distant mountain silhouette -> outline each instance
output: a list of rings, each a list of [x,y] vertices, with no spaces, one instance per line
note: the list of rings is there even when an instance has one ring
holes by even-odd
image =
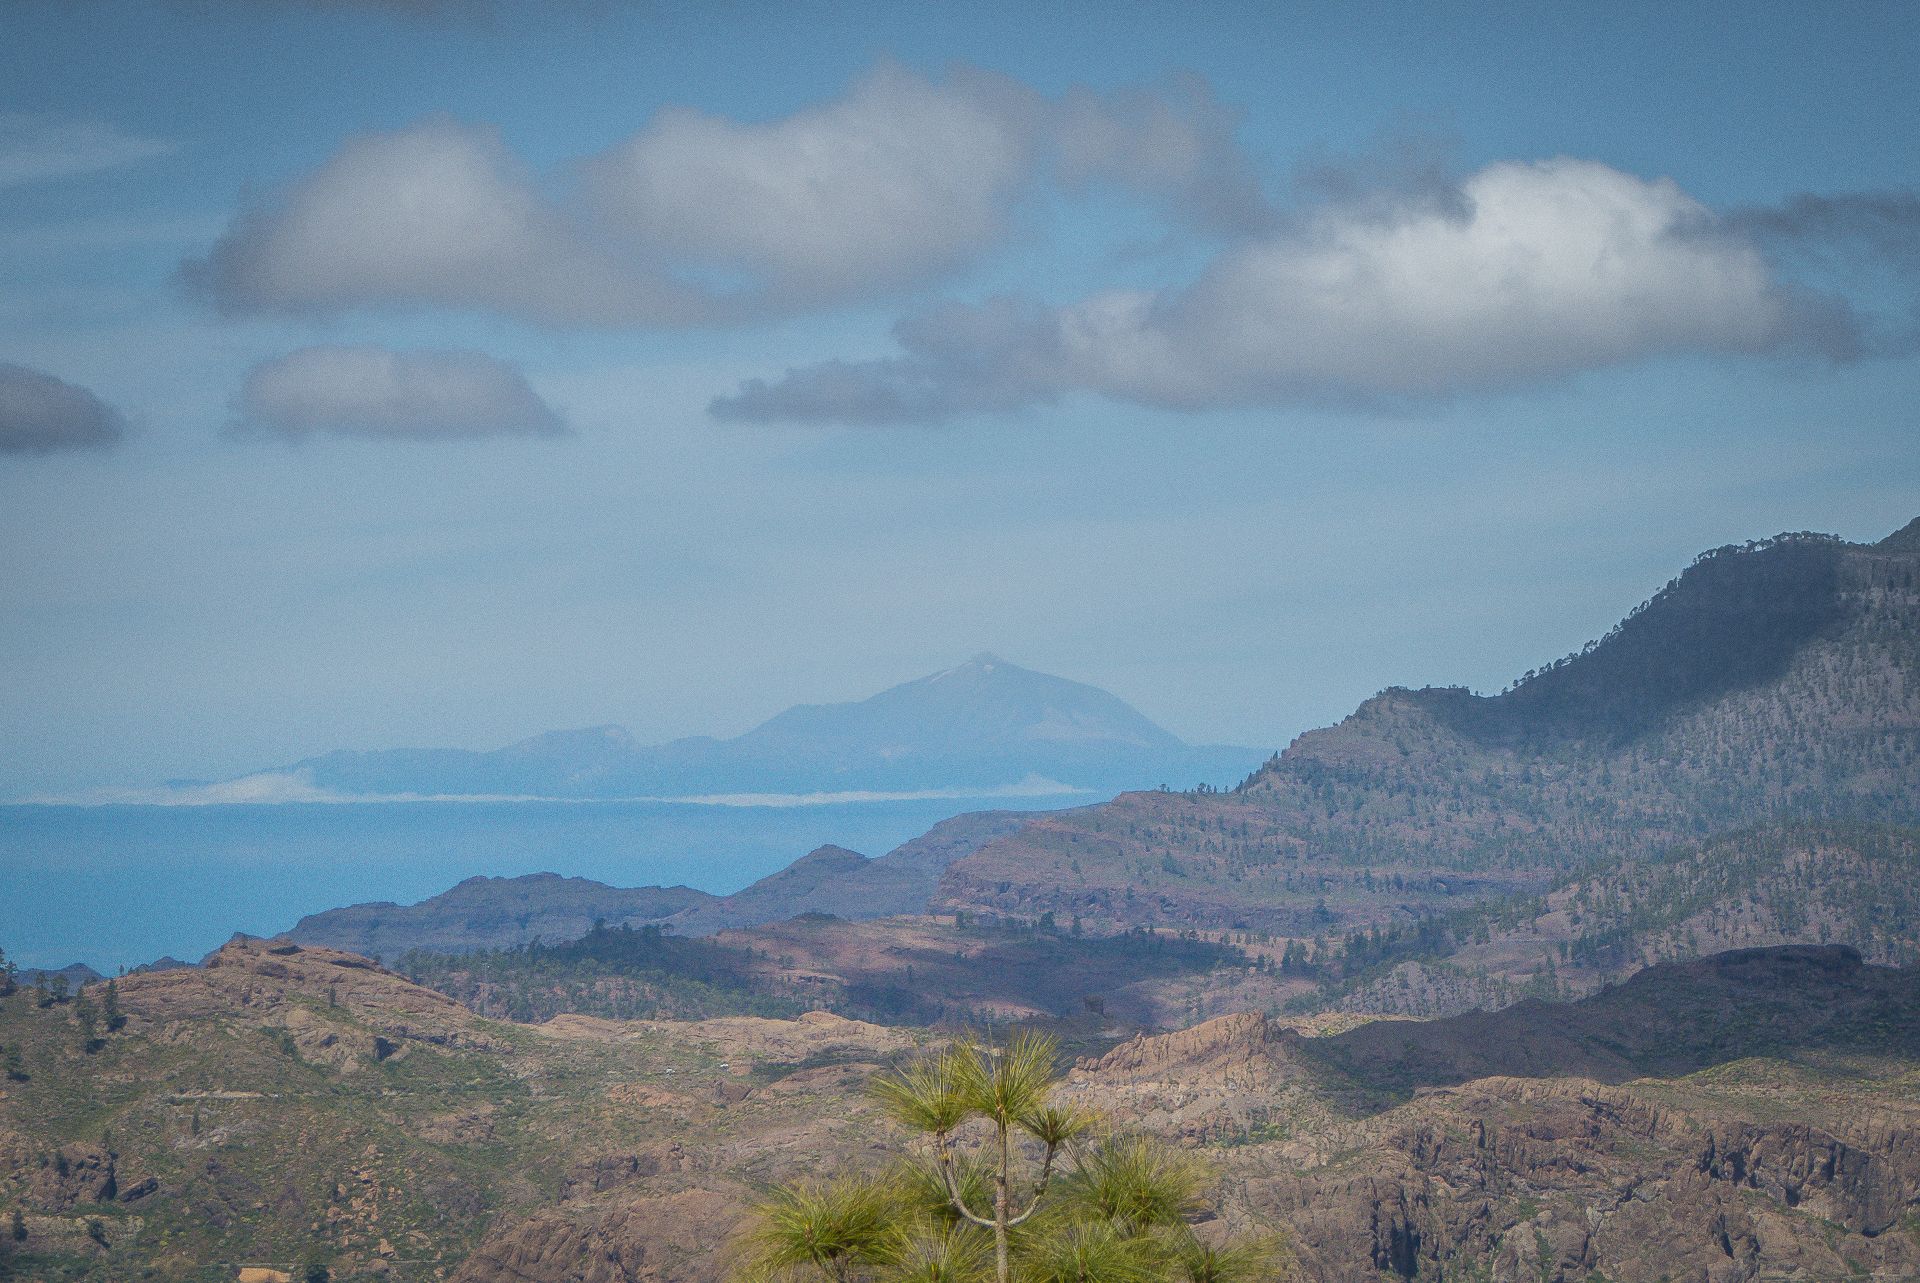
[[[1128,788],[1230,781],[1255,766],[1262,755],[1251,749],[1188,746],[1116,697],[1098,688],[1032,671],[984,653],[954,668],[899,685],[859,702],[796,706],[732,740],[694,737],[648,747],[616,725],[550,732],[492,751],[425,749],[333,752],[246,779],[283,780],[302,791],[351,796],[428,795],[592,798],[770,793],[954,791],[1113,792]]]
[[[296,937],[391,957],[414,945],[454,952],[577,935],[595,918],[699,934],[821,911],[856,920],[927,911],[1083,921],[1098,932],[1168,923],[1315,938],[1498,902],[1531,919],[1523,899],[1591,869],[1609,886],[1662,853],[1712,835],[1782,822],[1920,825],[1920,522],[1873,546],[1799,533],[1707,553],[1599,641],[1489,697],[1456,688],[1388,689],[1336,726],[1307,733],[1231,791],[1133,792],[1105,804],[1019,816],[963,815],[876,861],[828,847],[732,896],[674,900],[590,884],[479,880],[414,907],[356,906],[303,920]],[[922,762],[937,760],[928,726],[963,728],[962,742],[1012,745],[1058,735],[1070,745],[1125,743],[1150,754],[1179,745],[1110,695],[983,658],[857,704],[795,709],[738,741],[849,756],[883,742]],[[1878,957],[1894,958],[1845,876],[1821,877],[1824,927]],[[1488,960],[1482,982],[1449,995],[1412,986],[1385,1009],[1450,1010],[1535,971],[1534,949],[1519,966]],[[1588,957],[1603,942],[1573,934],[1562,958],[1591,981],[1652,959]],[[1728,943],[1828,938],[1769,920],[1722,933]],[[1679,864],[1659,895],[1690,903],[1706,875],[1679,884]],[[513,906],[531,890],[558,916],[531,920]],[[1713,896],[1759,896],[1765,868]],[[1663,925],[1707,941],[1716,934],[1683,916]],[[1786,851],[1782,844],[1749,833],[1740,850]],[[559,905],[559,890],[579,885],[579,904]]]
[[[963,814],[940,823],[925,834],[875,859],[831,844],[816,849],[784,868],[730,895],[718,896],[685,887],[616,888],[590,879],[542,873],[511,877],[474,877],[414,905],[370,901],[305,916],[286,934],[294,940],[393,961],[414,950],[452,954],[579,939],[598,922],[612,927],[657,925],[688,937],[776,921],[811,912],[851,919],[870,919],[922,912],[946,866],[1026,822],[1028,812],[998,811]]]

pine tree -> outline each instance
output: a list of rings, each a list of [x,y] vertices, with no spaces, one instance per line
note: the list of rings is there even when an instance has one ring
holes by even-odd
[[[876,1078],[873,1093],[889,1114],[919,1138],[923,1151],[883,1175],[808,1180],[776,1190],[757,1207],[748,1231],[749,1278],[823,1278],[832,1283],[1007,1283],[1017,1275],[1024,1283],[1243,1283],[1271,1272],[1273,1249],[1264,1242],[1212,1249],[1196,1240],[1189,1227],[1205,1179],[1198,1163],[1141,1137],[1099,1136],[1092,1117],[1050,1101],[1059,1076],[1057,1042],[1028,1032],[995,1050],[965,1040]]]
[[[117,1032],[126,1025],[126,1018],[120,1006],[116,980],[109,977],[106,983],[102,999],[102,1014],[106,1029],[110,1032]]]
[[[81,1031],[83,1052],[90,1054],[98,1050],[103,1041],[98,1037],[98,1013],[92,1001],[83,992],[74,999],[72,1004],[73,1016]]]

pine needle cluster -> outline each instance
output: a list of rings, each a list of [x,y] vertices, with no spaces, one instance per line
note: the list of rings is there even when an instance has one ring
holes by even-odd
[[[1048,1035],[1020,1032],[1000,1048],[965,1038],[877,1077],[872,1092],[888,1114],[920,1142],[883,1175],[804,1181],[772,1190],[759,1202],[745,1239],[743,1283],[1054,1283],[1250,1283],[1275,1276],[1280,1256],[1270,1240],[1210,1246],[1194,1234],[1193,1222],[1203,1209],[1207,1172],[1197,1160],[1142,1137],[1114,1134],[1091,1115],[1052,1100],[1061,1076],[1058,1043]]]

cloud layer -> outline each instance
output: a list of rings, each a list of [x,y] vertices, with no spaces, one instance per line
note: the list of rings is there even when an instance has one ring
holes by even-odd
[[[746,272],[775,291],[806,297],[831,297],[907,283],[950,268],[1003,234],[1010,205],[1033,168],[1039,98],[1010,80],[978,72],[962,72],[940,85],[899,68],[885,67],[858,82],[840,99],[767,124],[740,124],[688,109],[662,112],[647,127],[586,167],[590,205],[606,225],[675,261]]]
[[[444,119],[350,140],[317,170],[237,217],[207,257],[184,265],[185,278],[230,313],[441,307],[498,313],[549,325],[680,326],[746,319],[889,292],[952,272],[1010,235],[1023,202],[1050,183],[1069,190],[1109,185],[1207,228],[1252,226],[1267,215],[1252,168],[1232,142],[1236,119],[1197,81],[1103,95],[1080,89],[1053,100],[1007,77],[962,68],[939,80],[884,64],[834,100],[767,123],[739,123],[685,108],[663,111],[625,141],[576,165],[575,182],[543,181],[513,157],[493,130]]]
[[[104,122],[20,112],[0,112],[0,189],[101,172],[167,155],[176,149],[172,143],[128,134]]]
[[[315,346],[262,362],[251,371],[237,400],[233,434],[298,440],[317,435],[424,441],[446,441],[490,437],[563,435],[567,430],[563,418],[535,393],[515,366],[471,351],[393,351],[373,346]]]
[[[505,313],[545,323],[604,325],[685,323],[710,318],[711,307],[690,290],[622,260],[540,196],[529,175],[492,131],[439,117],[401,132],[358,136],[277,201],[242,214],[205,259],[186,264],[186,276],[229,312],[325,313],[365,307],[426,306]]]
[[[1046,198],[1122,199],[1164,217],[1182,251],[1212,256],[1191,280],[1154,289],[1109,289],[1063,304],[1018,296],[926,307],[896,324],[894,355],[813,364],[744,383],[710,405],[718,419],[895,425],[1014,410],[1080,392],[1176,410],[1315,402],[1401,403],[1504,389],[1668,354],[1814,353],[1839,361],[1920,348],[1920,201],[1910,192],[1796,197],[1776,207],[1714,211],[1677,186],[1578,158],[1495,162],[1456,182],[1426,159],[1404,174],[1323,168],[1301,175],[1298,209],[1276,210],[1235,135],[1240,119],[1198,78],[1099,93],[1079,87],[1051,97],[1006,76],[962,66],[939,78],[884,63],[832,100],[765,122],[741,122],[686,108],[663,109],[624,141],[548,176],[532,172],[491,129],[446,118],[350,139],[317,169],[238,215],[205,257],[182,265],[185,277],[228,313],[336,314],[371,309],[440,309],[494,314],[554,327],[672,328],[734,325],[903,294],[948,279],[1021,233]]]
[[[924,422],[982,410],[1005,410],[1082,390],[1155,406],[1191,409],[1300,400],[1405,400],[1488,390],[1671,352],[1751,353],[1778,347],[1833,321],[1781,284],[1755,241],[1665,180],[1645,180],[1593,162],[1564,159],[1490,164],[1444,199],[1341,202],[1284,229],[1244,239],[1223,251],[1191,285],[1164,291],[1111,291],[1060,308],[1014,299],[934,310],[898,324],[899,357],[801,367],[774,381],[753,380],[711,407],[721,419],[863,423]]]
[[[0,360],[0,454],[45,454],[71,450],[102,449],[117,445],[127,433],[122,417],[92,392],[37,370]]]

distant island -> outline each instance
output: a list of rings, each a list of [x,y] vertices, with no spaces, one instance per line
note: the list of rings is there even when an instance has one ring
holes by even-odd
[[[859,702],[795,706],[735,738],[688,737],[657,745],[641,745],[625,729],[612,725],[548,732],[489,752],[449,748],[341,750],[217,783],[174,781],[169,789],[183,800],[250,802],[415,798],[748,799],[774,794],[867,795],[1031,796],[1109,793],[1128,788],[1230,783],[1252,771],[1267,754],[1254,748],[1187,744],[1105,690],[1017,666],[984,652],[957,666],[888,689]]]

